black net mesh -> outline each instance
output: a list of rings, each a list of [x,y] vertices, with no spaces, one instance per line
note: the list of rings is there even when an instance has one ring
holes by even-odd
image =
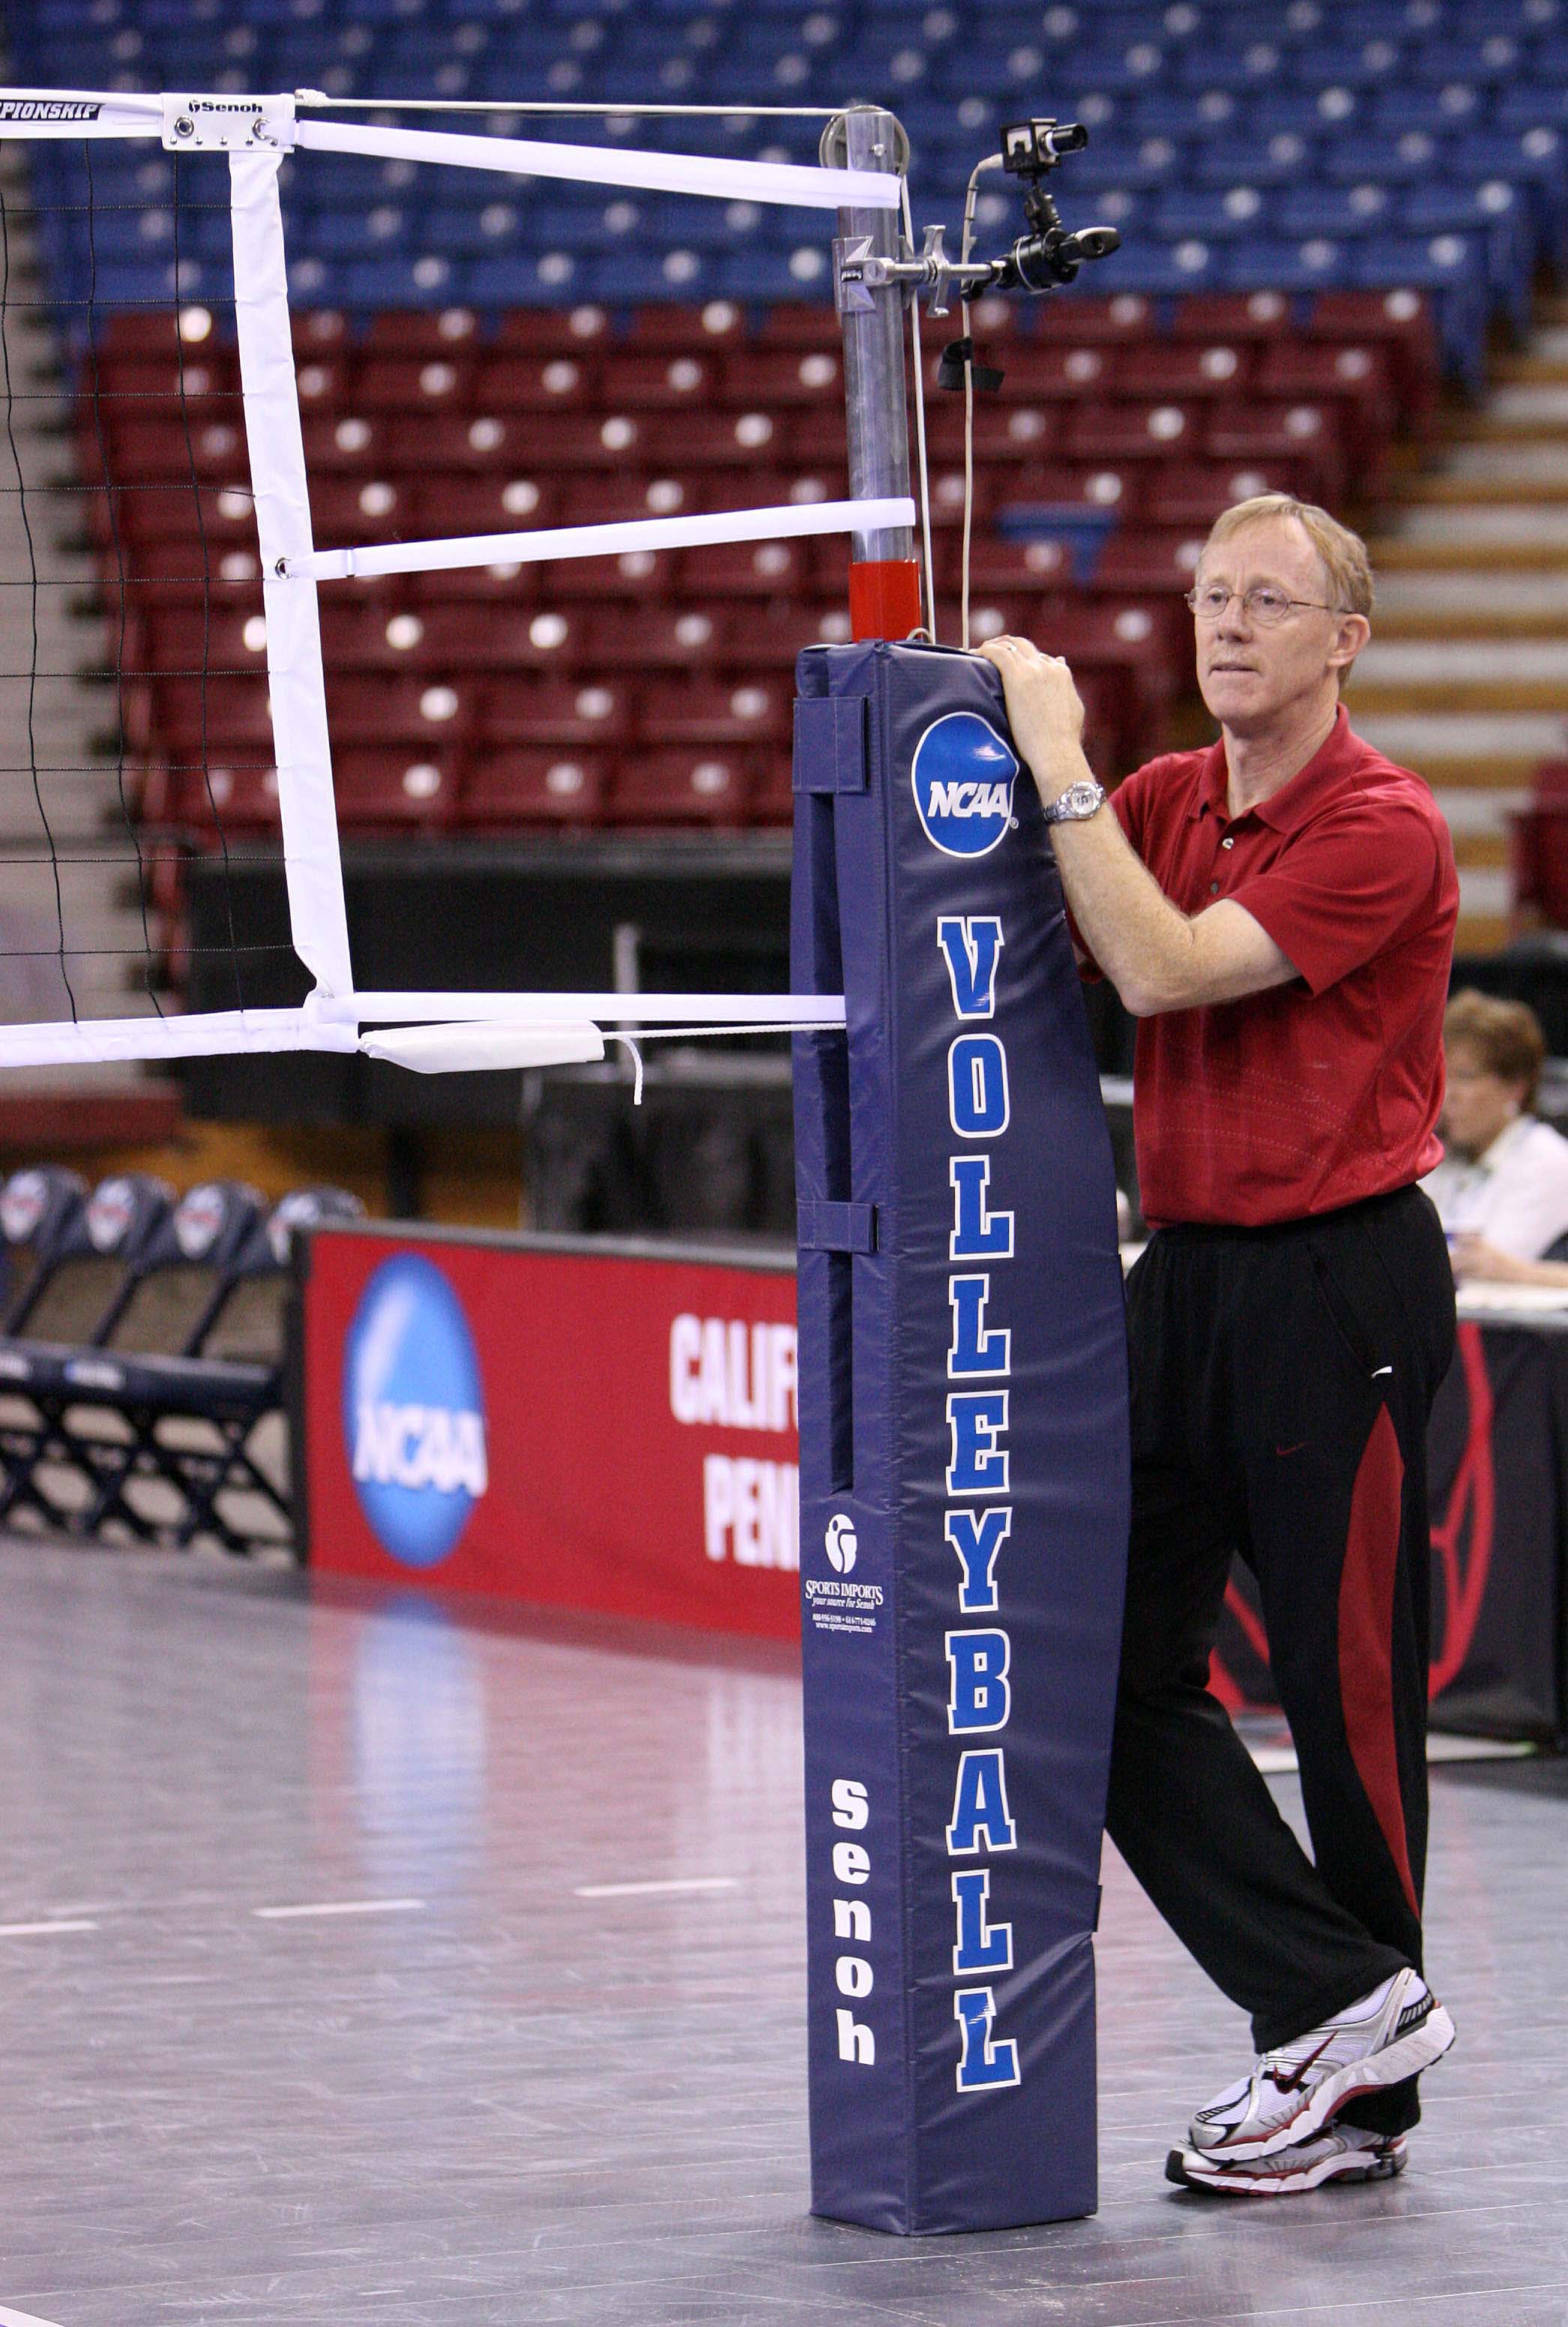
[[[241,943],[228,878],[234,854],[281,859],[257,537],[235,344],[227,164],[86,140],[79,145],[11,145],[0,156],[0,380],[5,413],[0,499],[0,1019],[79,1019],[179,1009],[192,985],[207,1008],[245,1007],[288,945]],[[211,857],[222,874],[225,907],[194,962],[184,926],[187,878],[193,859]]]

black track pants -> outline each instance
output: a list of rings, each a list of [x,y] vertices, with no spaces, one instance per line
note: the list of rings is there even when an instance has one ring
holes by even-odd
[[[1113,1838],[1155,1904],[1214,1981],[1250,2014],[1259,2051],[1293,2040],[1408,1963],[1419,1967],[1426,1823],[1425,1727],[1429,1631],[1425,1436],[1429,1408],[1453,1351],[1454,1290],[1443,1235],[1429,1200],[1413,1187],[1318,1219],[1266,1229],[1177,1228],[1159,1231],[1128,1279],[1134,1491],[1128,1595],[1107,1821]],[[1295,1741],[1314,1856],[1303,1853],[1205,1679],[1233,1551],[1257,1577],[1278,1692]],[[1414,2080],[1350,2106],[1346,2119],[1392,2132],[1418,2117]]]

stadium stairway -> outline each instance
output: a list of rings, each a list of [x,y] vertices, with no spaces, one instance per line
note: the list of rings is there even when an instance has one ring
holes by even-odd
[[[2,317],[5,377],[10,386],[9,425],[0,465],[0,712],[5,715],[0,783],[0,1020],[14,1021],[70,1015],[49,866],[51,839],[57,854],[61,910],[72,949],[65,962],[80,1015],[123,1014],[153,1007],[150,996],[129,986],[127,972],[139,965],[144,939],[135,892],[135,849],[119,802],[117,762],[105,751],[117,722],[112,691],[90,674],[103,663],[103,624],[85,612],[97,584],[86,543],[71,540],[77,517],[58,489],[70,466],[67,408],[57,348],[36,304],[38,279],[25,227],[13,223],[9,231],[7,297]],[[23,164],[14,145],[0,153],[0,166],[14,179]],[[41,779],[47,828],[34,786],[33,766],[65,771]],[[126,1077],[110,1070],[94,1087]]]
[[[1493,359],[1489,386],[1476,402],[1447,421],[1423,459],[1394,480],[1372,552],[1378,576],[1374,641],[1358,663],[1349,697],[1357,724],[1380,746],[1428,777],[1453,832],[1461,880],[1461,952],[1490,950],[1509,935],[1508,818],[1527,801],[1535,766],[1568,748],[1568,297],[1541,298],[1533,327],[1518,351]]]

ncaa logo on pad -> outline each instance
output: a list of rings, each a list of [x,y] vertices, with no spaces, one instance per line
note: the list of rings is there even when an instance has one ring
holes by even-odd
[[[381,1264],[365,1288],[346,1338],[342,1386],[343,1427],[356,1492],[369,1525],[391,1556],[411,1568],[434,1567],[452,1551],[488,1481],[482,1388],[473,1341],[462,1309],[445,1276],[422,1256],[404,1253]]]
[[[839,1513],[832,1517],[826,1530],[825,1547],[829,1563],[837,1574],[847,1575],[854,1567],[857,1553],[857,1537],[853,1520],[846,1514]]]
[[[988,720],[973,712],[957,712],[938,717],[923,734],[913,755],[911,777],[916,807],[928,838],[942,853],[959,857],[979,857],[997,846],[1013,821],[1013,783],[1020,770],[1016,756]]]

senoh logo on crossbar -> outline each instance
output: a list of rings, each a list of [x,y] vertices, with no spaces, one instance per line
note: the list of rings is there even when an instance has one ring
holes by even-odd
[[[945,855],[972,858],[986,855],[998,845],[1013,823],[1013,786],[1020,767],[1015,754],[992,724],[975,712],[945,714],[924,731],[913,756],[911,776],[915,802],[927,838]]]

